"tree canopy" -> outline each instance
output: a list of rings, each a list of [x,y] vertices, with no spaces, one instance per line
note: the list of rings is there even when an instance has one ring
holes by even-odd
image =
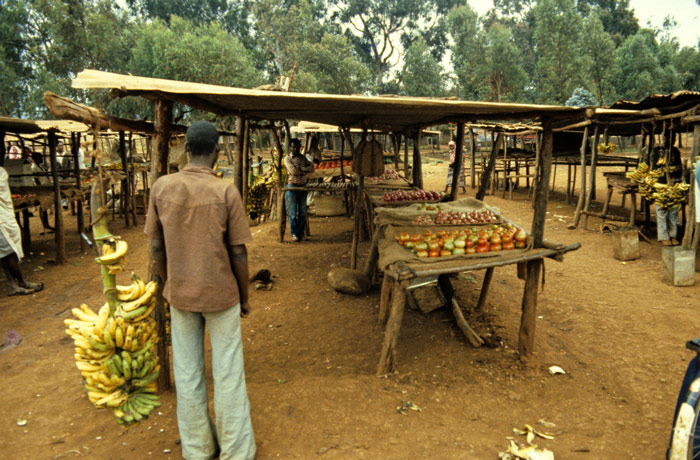
[[[135,98],[111,102],[105,92],[71,90],[70,80],[84,68],[232,86],[249,87],[276,82],[279,76],[295,73],[290,91],[344,94],[376,94],[393,93],[420,96],[455,95],[461,99],[565,104],[574,96],[591,95],[595,104],[609,104],[620,98],[633,99],[681,89],[700,90],[700,45],[680,47],[673,33],[675,18],[667,17],[661,29],[641,27],[628,0],[495,0],[493,8],[481,16],[462,0],[0,0],[0,116],[47,117],[41,96],[47,89],[119,114],[140,119],[151,117],[150,104]],[[178,116],[195,116],[181,110]]]

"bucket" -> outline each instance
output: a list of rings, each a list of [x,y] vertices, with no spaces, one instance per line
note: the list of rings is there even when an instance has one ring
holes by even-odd
[[[634,260],[640,258],[639,241],[638,228],[633,226],[628,226],[626,227],[619,227],[612,231],[613,241],[614,258],[621,261]]]

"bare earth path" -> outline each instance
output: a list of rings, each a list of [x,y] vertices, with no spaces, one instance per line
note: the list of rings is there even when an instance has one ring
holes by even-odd
[[[661,283],[660,245],[641,242],[642,259],[624,263],[613,260],[611,236],[593,231],[565,229],[575,209],[556,196],[549,209],[546,238],[561,243],[583,242],[583,248],[566,256],[563,263],[546,261],[546,282],[539,304],[535,355],[522,362],[515,353],[523,282],[517,279],[515,267],[497,268],[486,308],[477,326],[501,338],[501,347],[473,349],[445,311],[427,315],[407,310],[399,342],[399,373],[383,379],[374,376],[383,334],[375,323],[379,299],[378,287],[358,298],[339,294],[329,288],[325,276],[333,266],[348,266],[352,220],[343,217],[312,219],[313,238],[301,244],[276,242],[274,223],[253,227],[254,241],[249,247],[251,269],[268,268],[277,276],[272,291],[252,291],[253,316],[243,321],[246,372],[259,459],[285,458],[364,459],[494,459],[506,446],[514,428],[544,420],[556,426],[542,429],[556,439],[539,443],[553,451],[556,459],[663,459],[679,383],[690,356],[683,345],[686,340],[700,335],[700,274],[694,287],[674,288]],[[98,308],[103,302],[99,272],[90,255],[80,256],[73,234],[69,238],[69,262],[60,268],[51,264],[52,236],[36,236],[34,252],[21,266],[30,279],[45,281],[45,291],[29,297],[6,297],[4,284],[0,293],[0,335],[14,329],[23,337],[20,345],[0,348],[0,451],[6,459],[96,458],[101,459],[180,458],[173,391],[166,393],[160,412],[124,433],[107,412],[94,409],[87,400],[73,362],[73,349],[62,322],[81,301]],[[127,268],[145,276],[147,269],[147,241],[140,229],[124,230],[116,221],[111,228],[129,241]],[[532,209],[524,193],[519,191],[512,202],[488,195],[485,202],[500,208],[505,215],[529,229]],[[483,271],[456,283],[461,304],[475,305]],[[446,164],[426,165],[426,188],[442,189]],[[403,416],[394,410],[405,399],[423,409]],[[553,364],[566,369],[567,375],[550,376],[546,369]],[[27,420],[25,427],[15,424],[20,417]],[[601,222],[592,218],[591,229]]]

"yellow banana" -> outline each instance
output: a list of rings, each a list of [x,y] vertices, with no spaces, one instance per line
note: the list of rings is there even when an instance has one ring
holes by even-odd
[[[145,285],[145,292],[138,298],[130,302],[126,302],[121,304],[121,308],[124,312],[128,312],[132,311],[136,309],[147,302],[155,292],[157,288],[157,283],[151,281]]]
[[[97,316],[90,315],[86,313],[82,310],[78,308],[73,308],[71,311],[75,317],[82,321],[87,322],[91,322],[95,323],[99,321],[99,317]]]
[[[119,326],[116,327],[115,336],[115,342],[116,346],[122,348],[124,343],[124,333],[123,329]]]
[[[97,262],[104,265],[112,265],[118,263],[121,258],[125,256],[128,246],[127,242],[123,240],[117,240],[115,244],[114,252],[105,255],[105,249],[110,245],[103,245],[103,256],[96,258]]]

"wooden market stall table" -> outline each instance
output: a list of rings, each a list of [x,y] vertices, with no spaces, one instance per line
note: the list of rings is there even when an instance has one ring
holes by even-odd
[[[21,226],[23,250],[28,253],[31,249],[31,234],[29,220],[31,211],[38,208],[40,213],[46,211],[54,206],[54,189],[53,185],[38,185],[36,186],[19,186],[11,187],[12,201],[14,210],[16,215],[22,214],[22,222]],[[61,198],[73,201],[84,200],[83,192],[73,185],[71,186],[61,186]]]
[[[486,270],[477,308],[484,304],[495,268],[515,264],[519,267],[519,277],[526,268],[528,262],[548,258],[563,261],[563,254],[581,248],[581,243],[565,245],[543,241],[543,247],[518,249],[469,255],[455,255],[443,258],[419,258],[396,243],[395,236],[403,232],[415,232],[419,229],[443,230],[460,229],[467,227],[478,227],[478,224],[454,226],[436,225],[427,226],[412,224],[410,218],[411,214],[402,209],[401,214],[408,214],[408,219],[386,208],[377,210],[377,239],[377,247],[372,249],[379,267],[384,273],[381,291],[379,318],[380,324],[386,324],[377,375],[385,375],[396,366],[397,354],[396,347],[406,302],[406,291],[413,280],[424,277],[455,274],[466,271]],[[536,321],[537,285],[533,286],[526,282],[523,298],[523,308],[519,336],[519,350],[525,354],[532,351]],[[468,198],[443,205],[455,209],[492,209],[477,200]],[[502,217],[498,215],[499,222],[506,222]],[[526,272],[521,278],[527,278]]]
[[[308,183],[303,186],[293,186],[289,185],[285,186],[284,190],[294,190],[316,192],[334,194],[342,194],[347,216],[352,214],[352,206],[354,194],[356,193],[357,185],[351,181],[347,182],[334,182]]]

